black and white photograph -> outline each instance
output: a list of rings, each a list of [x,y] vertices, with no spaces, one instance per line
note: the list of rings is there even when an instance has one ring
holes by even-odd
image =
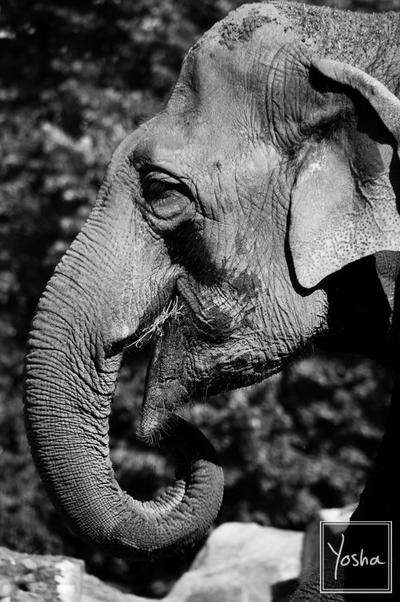
[[[400,486],[397,480],[400,457],[400,169],[400,0],[139,0],[0,0],[0,602],[399,602],[400,593]]]

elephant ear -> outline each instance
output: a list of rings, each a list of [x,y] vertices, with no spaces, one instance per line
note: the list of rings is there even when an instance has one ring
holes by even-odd
[[[336,126],[341,132],[313,138],[302,161],[292,192],[288,237],[295,273],[299,284],[305,288],[314,288],[325,278],[349,263],[381,251],[400,251],[400,216],[398,211],[396,195],[399,191],[400,174],[398,148],[400,141],[400,101],[379,81],[359,69],[337,61],[323,59],[312,61],[312,67],[318,78],[324,78],[327,89],[336,92],[329,97],[351,106],[351,117],[343,118]]]

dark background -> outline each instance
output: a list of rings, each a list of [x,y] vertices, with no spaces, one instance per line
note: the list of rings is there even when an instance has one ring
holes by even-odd
[[[0,378],[0,545],[31,553],[62,553],[84,558],[89,570],[136,593],[162,597],[175,579],[188,565],[190,558],[176,557],[161,565],[133,564],[90,549],[64,527],[44,493],[32,463],[24,433],[21,408],[24,346],[35,305],[54,267],[88,215],[112,151],[126,134],[162,107],[174,83],[185,52],[203,32],[241,2],[234,0],[93,0],[62,1],[0,0]],[[224,467],[226,486],[225,502],[217,521],[254,521],[286,528],[303,529],[317,508],[343,505],[357,499],[382,431],[393,376],[381,366],[363,358],[311,355],[296,361],[282,374],[262,384],[216,397],[192,406],[190,419],[212,439]],[[173,476],[173,469],[157,451],[144,448],[135,436],[148,352],[147,348],[126,353],[111,420],[112,457],[120,484],[143,500],[163,488]],[[400,9],[400,0],[336,0],[313,3],[363,10]]]

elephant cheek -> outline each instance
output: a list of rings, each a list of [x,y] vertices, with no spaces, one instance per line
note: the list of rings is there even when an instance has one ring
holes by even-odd
[[[105,349],[121,349],[126,346],[133,345],[139,346],[145,341],[149,340],[155,330],[163,311],[170,306],[176,281],[179,274],[179,268],[170,264],[168,258],[162,257],[157,266],[158,278],[151,278],[149,273],[146,273],[146,265],[142,269],[146,277],[139,280],[129,273],[122,275],[119,286],[114,288],[103,311],[100,319],[102,339]],[[143,263],[147,263],[144,258]]]

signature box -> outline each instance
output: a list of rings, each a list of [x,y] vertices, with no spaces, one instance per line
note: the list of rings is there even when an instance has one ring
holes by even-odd
[[[392,593],[392,521],[358,521],[344,522],[320,521],[320,593],[378,594],[387,593]]]

